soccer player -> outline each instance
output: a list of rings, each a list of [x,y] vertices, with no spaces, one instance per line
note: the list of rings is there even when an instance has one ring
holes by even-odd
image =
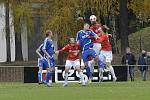
[[[80,68],[80,62],[79,55],[80,49],[80,45],[76,43],[75,39],[74,38],[70,38],[69,44],[66,45],[61,49],[57,51],[56,50],[56,54],[62,53],[65,52],[68,54],[66,61],[65,68],[65,81],[63,85],[63,86],[67,86],[68,84],[68,78],[69,68],[70,70],[72,66],[75,70],[77,70],[80,76],[82,82],[83,78],[83,74]]]
[[[97,22],[97,17],[95,15],[91,15],[90,18],[90,20],[91,24],[90,29],[100,37],[103,32],[104,34],[103,29],[109,30],[109,29],[106,25],[102,25],[102,24]],[[95,39],[93,39],[93,43],[94,43],[93,49],[94,49],[97,55],[101,54],[100,53],[101,47],[101,43],[100,43]]]
[[[93,43],[91,37],[96,38],[97,40],[98,36],[98,35],[94,33],[94,32],[89,29],[90,25],[89,27],[89,24],[85,23],[87,24],[84,24],[84,26],[83,30],[80,30],[77,34],[76,39],[80,44],[82,52],[82,58],[85,66],[88,67],[89,56],[90,58],[93,57],[91,58],[96,58],[98,62],[99,67],[100,66],[104,66],[104,63],[98,59],[100,58],[99,57],[93,49]]]
[[[47,68],[48,67],[48,63],[45,57],[44,56],[44,52],[42,51],[43,45],[44,44],[41,44],[36,51],[36,52],[38,55],[39,56],[38,61],[38,65],[39,69],[38,74],[38,83],[41,84],[43,83],[42,74],[42,70]]]
[[[90,18],[91,25],[90,28],[93,32],[99,36],[100,36],[102,31],[102,27],[101,24],[96,21],[97,19],[98,18],[94,15],[91,15]],[[101,54],[100,53],[101,45],[100,43],[95,40],[97,39],[93,39],[93,43],[94,43],[93,49],[94,49],[97,55]]]
[[[46,82],[47,86],[52,86],[52,83],[51,85],[52,82],[51,83],[52,80],[52,74],[54,70],[55,66],[54,53],[55,53],[54,48],[53,42],[51,38],[52,38],[53,34],[51,30],[47,30],[46,33],[46,37],[43,44],[43,48],[42,49],[45,55],[48,62],[48,66],[46,76]]]
[[[110,35],[106,33],[107,34],[104,33],[103,32],[98,40],[102,45],[101,51],[100,54],[100,59],[105,62],[106,66],[106,67],[110,72],[113,78],[113,81],[116,81],[117,79],[113,68],[111,64],[113,58],[112,55],[112,49],[111,45],[109,41],[109,37],[112,35]],[[105,67],[104,66],[100,66],[99,69],[99,76],[101,82],[103,79],[103,72]]]

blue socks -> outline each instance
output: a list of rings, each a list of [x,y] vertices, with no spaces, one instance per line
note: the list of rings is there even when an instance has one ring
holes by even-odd
[[[46,83],[49,83],[49,81],[52,77],[52,73],[51,72],[47,72],[46,77]]]
[[[91,78],[92,74],[90,70],[90,67],[87,66],[86,69],[86,73],[89,78],[90,76]]]
[[[42,78],[42,72],[39,71],[38,74],[38,82],[42,82],[43,81]]]

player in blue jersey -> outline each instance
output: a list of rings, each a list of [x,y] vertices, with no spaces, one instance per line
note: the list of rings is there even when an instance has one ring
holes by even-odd
[[[52,86],[52,83],[51,85],[52,81],[52,74],[54,70],[55,66],[54,53],[55,53],[54,48],[53,42],[51,38],[52,38],[53,34],[51,30],[47,30],[46,33],[46,37],[43,44],[43,48],[42,49],[45,55],[48,62],[48,66],[46,76],[46,82],[47,86]]]
[[[80,43],[81,48],[82,52],[82,57],[84,64],[86,67],[91,67],[89,66],[88,65],[89,58],[92,58],[90,57],[95,58],[97,59],[98,66],[105,66],[105,65],[100,59],[99,61],[99,57],[93,49],[93,45],[92,38],[97,38],[95,39],[99,38],[93,31],[89,29],[90,25],[86,23],[85,25],[84,23],[84,29],[79,31],[77,34],[76,41]]]
[[[44,44],[41,44],[36,51],[36,52],[38,55],[39,56],[38,61],[38,65],[39,69],[38,74],[38,83],[41,84],[43,83],[42,75],[42,71],[43,69],[47,69],[48,65],[48,63],[45,57],[44,56],[44,52],[42,51],[43,45]]]

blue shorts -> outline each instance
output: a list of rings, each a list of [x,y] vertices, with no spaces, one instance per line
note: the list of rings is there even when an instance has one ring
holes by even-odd
[[[48,67],[52,68],[56,66],[55,60],[54,57],[53,58],[47,59],[48,63]]]
[[[42,69],[44,69],[48,68],[48,62],[46,58],[38,58],[38,67],[42,67]]]
[[[93,49],[89,49],[84,51],[83,50],[82,56],[83,62],[87,62],[90,56],[91,57],[96,58],[97,54],[96,53]]]

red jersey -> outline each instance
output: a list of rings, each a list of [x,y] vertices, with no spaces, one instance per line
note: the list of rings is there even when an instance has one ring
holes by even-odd
[[[91,26],[90,27],[91,30],[99,36],[101,36],[102,25],[98,23],[95,24]],[[93,39],[94,44],[95,43],[97,43],[99,42],[95,39]]]
[[[97,39],[99,40],[97,41],[101,42],[102,46],[101,50],[110,51],[112,51],[112,48],[110,43],[109,40],[110,35],[106,34],[104,35],[103,35]]]
[[[67,51],[66,52],[68,53],[67,60],[72,60],[73,61],[79,59],[79,55],[80,45],[79,44],[75,44],[73,47],[71,44],[69,44],[65,45],[61,50],[58,51],[61,52]]]

